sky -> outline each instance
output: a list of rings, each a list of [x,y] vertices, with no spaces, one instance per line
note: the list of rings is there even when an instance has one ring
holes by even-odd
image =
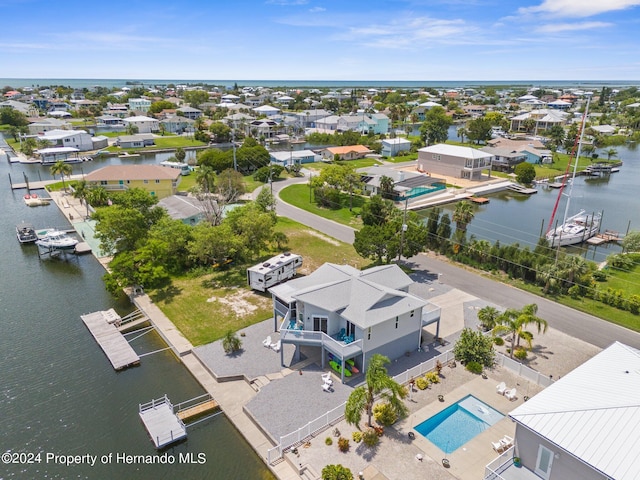
[[[1,23],[0,34],[0,78],[88,78],[227,80],[371,80],[375,81],[554,80],[640,80],[640,0],[254,0],[173,0],[112,0],[104,2],[33,0],[0,0]]]

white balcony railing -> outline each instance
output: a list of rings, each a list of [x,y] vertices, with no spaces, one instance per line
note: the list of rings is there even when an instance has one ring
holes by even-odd
[[[322,346],[344,358],[352,357],[362,352],[362,345],[363,343],[361,339],[355,341],[347,344],[341,341],[335,339],[321,331],[314,331],[291,329],[285,327],[280,329],[280,338],[283,343],[300,344],[315,345]],[[288,324],[283,322],[283,326]]]

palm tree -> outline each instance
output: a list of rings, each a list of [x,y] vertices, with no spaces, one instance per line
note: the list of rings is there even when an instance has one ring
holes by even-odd
[[[202,190],[206,193],[212,193],[214,190],[215,181],[216,177],[216,171],[210,166],[205,164],[200,166],[196,171],[196,182],[201,186]]]
[[[58,174],[60,174],[63,185],[64,192],[66,192],[66,185],[64,179],[64,175],[69,176],[72,172],[72,167],[68,164],[62,160],[58,160],[54,165],[50,167],[50,172],[54,177]]]
[[[525,329],[529,325],[533,324],[537,325],[538,333],[547,331],[548,324],[545,320],[537,316],[537,304],[527,304],[521,310],[513,309],[508,309],[496,319],[498,323],[492,330],[493,335],[505,332],[511,335],[511,341],[510,356],[513,357],[515,347],[520,344],[520,339],[525,339],[530,349],[532,345],[533,334]]]
[[[606,152],[607,156],[607,160],[610,161],[612,157],[618,154],[618,151],[614,148],[609,148]]]
[[[359,428],[359,424],[361,420],[363,411],[366,411],[368,419],[366,424],[371,428],[374,401],[376,396],[379,395],[387,401],[398,417],[402,417],[406,415],[408,411],[402,400],[407,396],[407,390],[389,376],[385,367],[390,361],[388,357],[378,354],[373,354],[370,359],[365,376],[366,384],[358,387],[352,391],[346,403],[345,410],[345,419],[349,424],[354,425]]]
[[[89,216],[89,203],[87,199],[89,192],[88,183],[84,180],[82,180],[77,182],[74,186],[73,197],[80,199],[80,201],[85,203],[87,212],[86,215],[87,219]]]
[[[453,213],[452,219],[456,222],[456,229],[466,233],[467,225],[474,219],[474,211],[473,207],[471,203],[465,200],[464,200],[457,203],[455,209]]]
[[[108,205],[109,200],[109,196],[107,190],[103,187],[100,186],[89,189],[87,196],[87,200],[89,204],[93,205],[95,207],[100,206],[104,206]]]
[[[388,176],[384,175],[380,179],[380,185],[379,187],[381,196],[384,198],[391,198],[393,194],[393,190],[394,182],[392,178]]]
[[[240,339],[235,332],[229,330],[225,335],[223,339],[223,348],[226,354],[232,354],[241,349],[242,343]]]
[[[478,310],[478,318],[481,323],[481,327],[483,331],[488,331],[493,329],[497,325],[497,321],[501,314],[501,312],[494,307],[488,305]]]
[[[457,129],[457,136],[461,139],[461,143],[464,143],[464,139],[467,133],[467,131],[465,127],[461,127]]]

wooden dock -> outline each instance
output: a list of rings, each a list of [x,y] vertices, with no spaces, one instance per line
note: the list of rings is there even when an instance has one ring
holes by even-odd
[[[470,197],[469,200],[477,204],[484,204],[489,203],[489,199],[485,197]]]
[[[600,245],[605,243],[614,242],[619,242],[623,239],[619,237],[619,233],[617,232],[607,230],[603,233],[600,233],[591,238],[587,239],[587,243],[594,245]]]
[[[113,309],[106,311],[100,311],[80,316],[82,320],[106,355],[115,370],[120,370],[140,363],[140,359],[131,346],[118,330],[117,324],[120,322],[121,318]]]
[[[187,437],[186,427],[180,418],[174,412],[174,408],[167,396],[165,394],[162,398],[153,400],[145,404],[139,404],[139,415],[157,450]]]
[[[511,184],[507,186],[507,188],[518,193],[529,195],[538,193],[536,189],[534,188],[529,188],[519,184],[515,183],[511,183]]]
[[[198,418],[213,411],[218,409],[219,407],[216,401],[210,398],[196,405],[178,411],[177,416],[183,421],[188,422],[189,420]]]

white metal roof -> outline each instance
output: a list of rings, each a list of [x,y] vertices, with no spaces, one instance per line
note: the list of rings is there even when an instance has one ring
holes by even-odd
[[[421,148],[418,152],[423,152],[467,158],[490,158],[492,155],[474,148],[445,144],[437,144],[430,146]]]
[[[637,459],[640,451],[640,350],[616,342],[511,412],[511,418],[607,476],[619,480],[640,480],[640,463]]]

